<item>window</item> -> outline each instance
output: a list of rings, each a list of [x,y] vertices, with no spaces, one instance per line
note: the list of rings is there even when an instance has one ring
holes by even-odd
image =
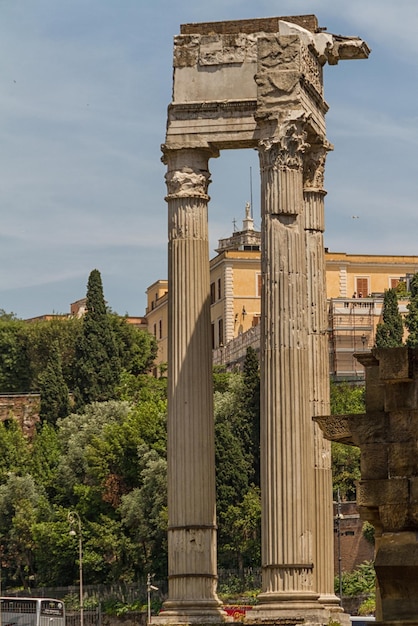
[[[261,297],[262,285],[262,278],[261,274],[256,274],[256,293],[257,297]]]
[[[219,278],[217,282],[218,294],[217,293],[218,300],[221,299],[221,279]]]
[[[162,339],[162,320],[159,320],[159,339]]]
[[[210,303],[213,304],[215,303],[215,283],[211,283],[210,286]]]
[[[212,349],[216,348],[215,347],[215,325],[213,322],[211,325],[211,337]]]
[[[224,343],[223,321],[223,320],[222,318],[218,320],[218,340],[219,346],[223,345]]]
[[[357,277],[356,280],[356,287],[357,297],[368,297],[369,293],[370,293],[369,282],[369,277]]]
[[[157,325],[155,324],[154,323],[153,330],[154,337],[157,337]]]

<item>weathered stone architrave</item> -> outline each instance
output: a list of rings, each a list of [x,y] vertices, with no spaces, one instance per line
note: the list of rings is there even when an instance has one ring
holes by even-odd
[[[207,209],[208,159],[223,149],[256,148],[260,155],[262,222],[262,333],[261,356],[262,546],[263,587],[258,607],[247,614],[247,621],[276,622],[281,619],[316,624],[327,624],[332,610],[338,610],[338,601],[333,592],[332,570],[331,537],[325,537],[332,527],[329,449],[310,418],[328,405],[324,306],[325,278],[323,253],[323,170],[326,152],[330,147],[325,135],[325,114],[328,108],[323,96],[322,65],[347,58],[367,58],[369,50],[361,39],[338,37],[320,31],[315,15],[301,16],[184,25],[175,40],[173,98],[169,107],[164,159],[168,166],[167,177],[169,216],[169,374],[168,458],[169,484],[169,597],[163,613],[152,621],[163,623],[200,623],[226,620],[216,595],[216,554],[212,394],[210,366],[209,263],[205,222]]]

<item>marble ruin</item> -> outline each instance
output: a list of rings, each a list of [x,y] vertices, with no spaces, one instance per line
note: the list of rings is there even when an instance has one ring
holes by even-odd
[[[366,368],[366,414],[320,417],[316,418],[328,439],[358,446],[361,452],[361,479],[356,493],[362,519],[371,523],[375,529],[375,568],[377,579],[376,602],[376,619],[381,625],[404,624],[418,624],[418,389],[418,349],[400,348],[375,349],[370,353],[357,354],[357,358]]]
[[[326,137],[325,116],[328,108],[323,95],[323,66],[347,59],[367,59],[369,50],[365,42],[356,37],[341,37],[324,32],[314,15],[181,25],[181,34],[175,37],[173,95],[168,114],[166,139],[162,149],[166,172],[169,236],[169,405],[168,426],[169,594],[162,613],[151,621],[158,623],[215,623],[227,620],[217,593],[215,483],[208,231],[209,159],[218,157],[222,149],[258,149],[260,162],[262,221],[261,250],[262,263],[261,352],[262,554],[263,586],[257,607],[247,615],[246,621],[327,624],[332,614],[343,615],[333,588],[332,507],[330,445],[311,416],[329,413],[327,330],[323,235],[324,227],[324,171],[326,155],[332,148]]]

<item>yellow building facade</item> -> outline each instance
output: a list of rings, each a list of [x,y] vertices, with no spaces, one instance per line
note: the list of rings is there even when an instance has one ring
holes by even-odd
[[[408,282],[411,276],[418,272],[418,256],[371,255],[331,252],[325,249],[327,292],[329,315],[330,359],[331,374],[336,378],[356,379],[363,376],[363,369],[353,356],[355,352],[373,347],[376,327],[381,317],[384,292],[388,289],[397,286],[400,281]],[[248,344],[256,348],[259,341],[259,329],[261,294],[261,273],[260,232],[256,230],[247,204],[242,229],[233,233],[230,237],[219,241],[216,255],[210,260],[210,280],[212,343],[214,354],[214,363],[237,364],[244,357]],[[147,288],[147,306],[146,317],[149,331],[157,338],[159,346],[158,363],[167,363],[167,304],[168,282],[160,279]],[[406,313],[406,301],[400,301],[400,311]]]

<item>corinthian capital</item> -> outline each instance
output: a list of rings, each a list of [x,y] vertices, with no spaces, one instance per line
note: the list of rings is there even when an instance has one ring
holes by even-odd
[[[210,180],[210,175],[209,171],[203,171],[192,166],[185,166],[180,169],[168,171],[165,176],[167,187],[169,197],[198,197],[207,198],[207,193]]]
[[[323,190],[324,186],[324,179],[326,155],[328,151],[332,150],[332,145],[327,142],[320,145],[313,145],[304,155],[304,162],[303,181],[305,190]]]
[[[305,129],[303,120],[294,120],[280,125],[278,134],[272,137],[266,139],[262,139],[259,143],[259,150],[261,157],[262,166],[269,167],[275,167],[283,170],[288,169],[297,170],[302,168],[303,164],[303,156],[309,145],[306,141],[307,134]]]

